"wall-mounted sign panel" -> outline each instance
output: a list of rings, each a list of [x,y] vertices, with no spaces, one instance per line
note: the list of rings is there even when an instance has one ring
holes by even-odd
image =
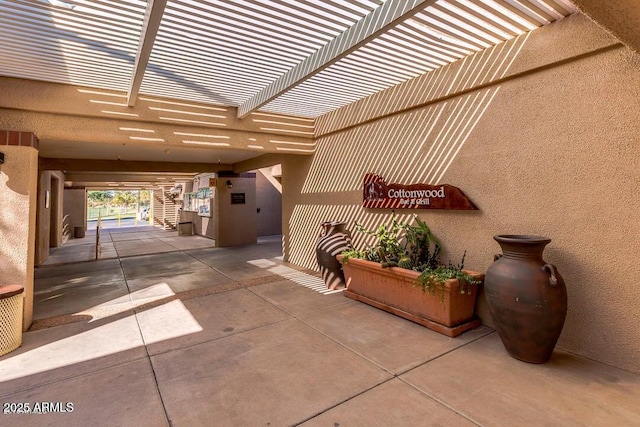
[[[246,202],[246,200],[245,193],[231,193],[231,204],[245,204]]]
[[[364,178],[363,191],[363,207],[368,208],[391,209],[440,209],[463,210],[478,210],[477,206],[458,188],[447,184],[430,185],[426,184],[419,184],[403,185],[394,183],[386,184],[383,178],[375,174],[367,173]]]

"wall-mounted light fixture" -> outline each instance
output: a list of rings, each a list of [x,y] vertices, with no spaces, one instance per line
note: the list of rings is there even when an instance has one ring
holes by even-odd
[[[232,182],[229,180],[227,180],[226,183],[227,188],[231,189],[233,186]]]

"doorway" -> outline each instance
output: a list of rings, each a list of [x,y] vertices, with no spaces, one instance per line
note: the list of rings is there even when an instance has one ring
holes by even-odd
[[[49,209],[49,219],[50,223],[49,228],[49,245],[51,249],[62,245],[62,211],[61,207],[62,193],[61,195],[62,182],[60,178],[52,174],[51,177],[50,190],[46,191],[44,197],[45,209]]]

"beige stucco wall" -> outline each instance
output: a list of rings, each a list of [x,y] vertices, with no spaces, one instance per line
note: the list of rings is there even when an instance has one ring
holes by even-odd
[[[256,243],[257,239],[256,187],[256,181],[255,177],[219,177],[217,181],[215,202],[216,206],[215,214],[216,215],[215,221],[217,229],[216,236],[216,246],[224,247],[231,246],[251,244]],[[231,204],[231,193],[245,193],[245,204]],[[226,181],[231,181],[233,188],[227,188]]]
[[[74,235],[75,227],[81,227],[85,231],[87,227],[87,191],[83,188],[65,188],[63,195],[63,216],[67,217],[67,223],[69,228],[67,231],[72,238]]]
[[[34,247],[35,235],[38,165],[38,153],[36,149],[28,147],[10,146],[1,146],[0,151],[5,154],[5,163],[0,166],[0,204],[2,211],[0,218],[0,284],[17,284],[25,286],[24,325],[25,330],[31,324],[33,309],[34,258],[35,254]]]
[[[637,0],[609,0],[605,2],[601,0],[572,0],[572,2],[581,11],[598,23],[602,28],[611,33],[636,52],[640,54],[640,41],[638,23],[640,20],[640,11]]]
[[[175,99],[166,99],[147,95],[139,98],[133,107],[126,106],[127,92],[113,90],[89,88],[31,80],[0,77],[0,129],[28,129],[37,134],[41,141],[73,141],[87,143],[111,144],[146,147],[156,146],[157,154],[146,152],[147,160],[166,161],[175,161],[177,148],[184,147],[184,136],[178,133],[209,134],[213,125],[218,136],[225,136],[230,149],[255,151],[251,145],[261,145],[260,153],[281,153],[282,146],[277,141],[312,143],[312,132],[300,133],[301,126],[307,127],[312,124],[311,119],[272,114],[269,123],[264,123],[264,117],[257,112],[239,120],[236,107],[216,107],[215,117],[205,117],[202,113],[211,113],[211,105],[193,101],[175,104]],[[196,115],[201,119],[194,122],[166,122],[165,112],[158,110],[159,103],[166,106],[165,102],[172,103],[172,109],[187,115]],[[162,142],[145,141],[138,144],[129,137],[136,136],[129,129],[140,125],[149,130],[153,130],[155,137],[160,138]],[[214,162],[219,158],[212,151],[192,148],[200,153],[202,163]],[[128,150],[122,150],[122,160],[128,160]],[[79,153],[66,151],[70,158],[75,158]],[[55,149],[59,155],[61,150]]]
[[[273,176],[272,172],[273,168],[264,168],[256,171],[256,201],[257,223],[257,236],[264,236],[282,234],[282,205],[281,184]]]
[[[351,226],[356,219],[372,227],[389,218],[390,211],[367,211],[361,208],[361,180],[365,172],[379,172],[389,183],[447,183],[462,188],[481,211],[422,211],[418,212],[445,245],[444,259],[456,262],[467,249],[467,267],[486,271],[500,249],[492,236],[505,233],[546,235],[553,240],[544,254],[547,261],[556,264],[567,284],[570,310],[557,347],[635,372],[640,372],[640,330],[637,319],[640,315],[640,288],[636,282],[640,269],[635,257],[640,251],[640,200],[636,194],[640,179],[640,58],[581,15],[576,15],[491,50],[317,120],[321,135],[314,158],[283,162],[283,201],[285,260],[315,269],[314,244],[322,221],[330,219],[347,221]],[[485,323],[492,325],[486,302],[481,295],[478,312]],[[415,211],[400,211],[401,217],[408,220]]]
[[[226,176],[220,177],[215,174],[200,174],[194,180],[192,187],[194,191],[204,188],[212,187],[211,212],[211,217],[201,216],[194,212],[183,211],[180,216],[182,221],[192,221],[194,228],[194,233],[200,235],[214,239],[217,245],[222,247],[252,244],[257,242],[258,216],[256,209],[256,181],[255,174],[243,174],[239,176]],[[231,204],[231,193],[245,193],[245,204]],[[227,180],[232,184],[232,188],[227,188]]]

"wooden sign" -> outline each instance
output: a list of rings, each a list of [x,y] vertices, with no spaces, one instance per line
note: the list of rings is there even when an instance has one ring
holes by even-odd
[[[363,207],[368,208],[393,209],[440,209],[463,210],[478,210],[478,208],[459,188],[446,184],[431,185],[425,184],[418,184],[404,185],[392,183],[387,185],[383,178],[375,174],[367,173],[364,178],[363,193]]]

